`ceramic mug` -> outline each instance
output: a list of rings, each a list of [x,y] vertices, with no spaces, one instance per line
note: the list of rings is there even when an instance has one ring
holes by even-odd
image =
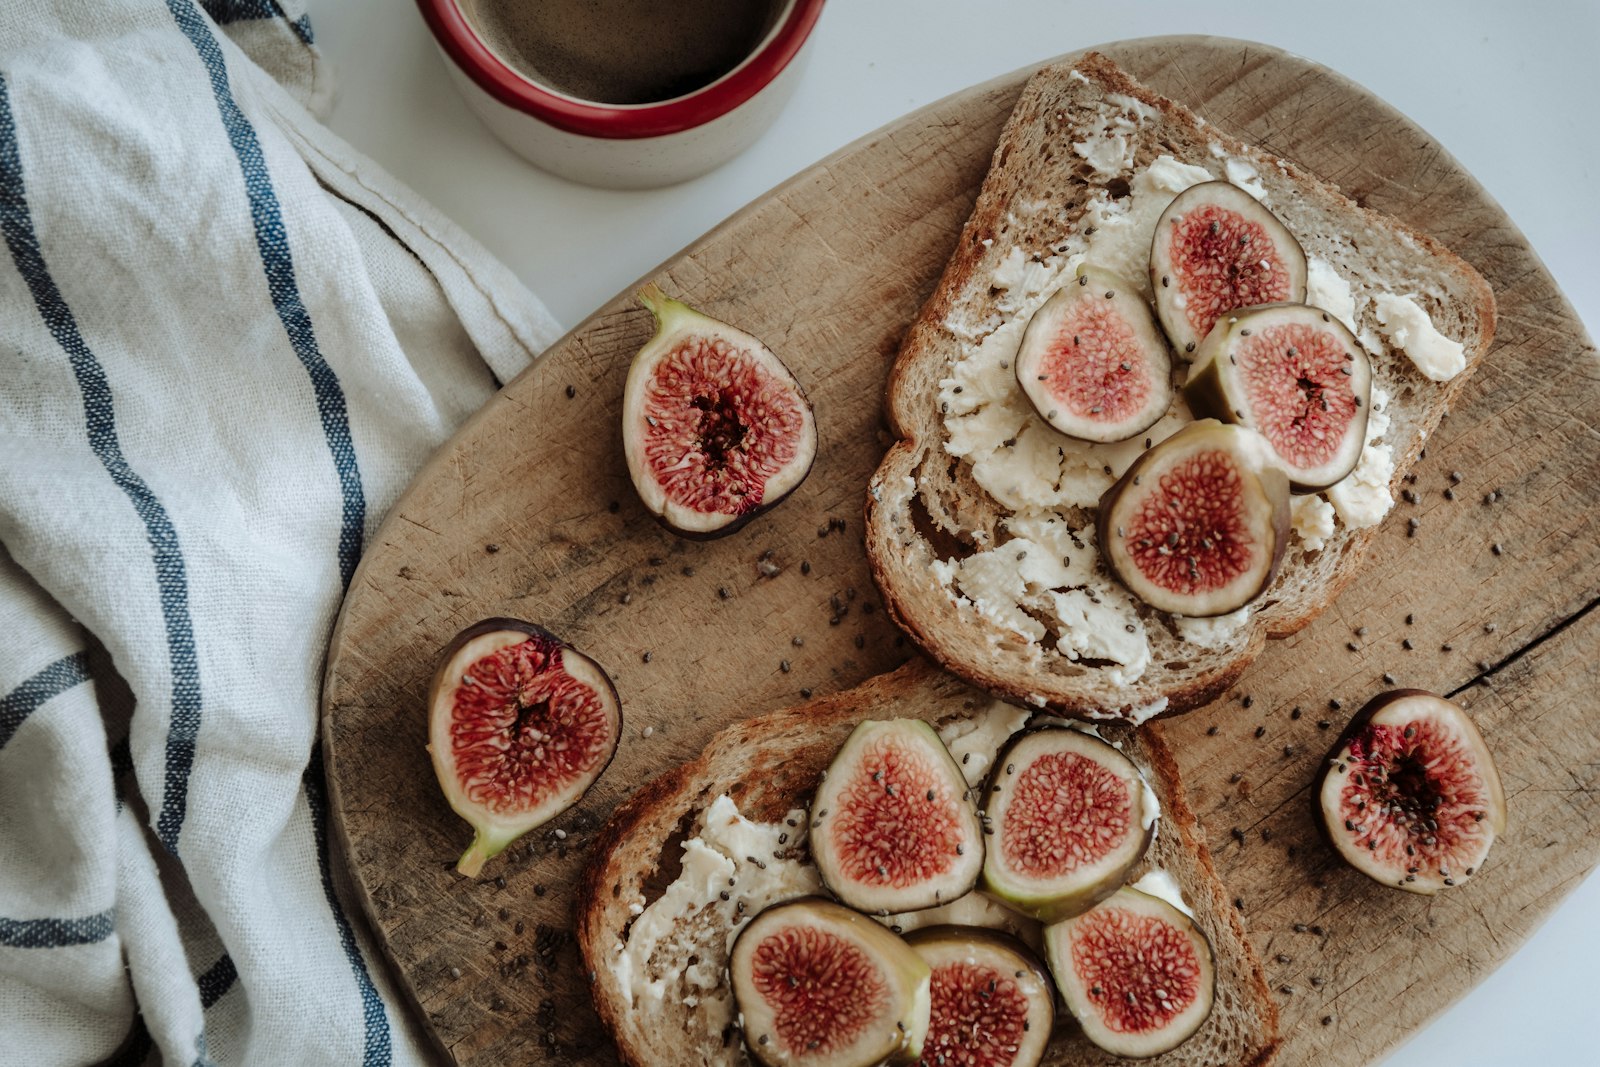
[[[677,183],[710,171],[746,148],[769,126],[793,91],[823,0],[784,0],[755,48],[728,72],[699,88],[661,101],[622,104],[595,102],[551,87],[513,67],[491,48],[462,7],[491,0],[416,0],[458,90],[490,130],[514,151],[543,169],[580,183],[615,188],[647,188]]]

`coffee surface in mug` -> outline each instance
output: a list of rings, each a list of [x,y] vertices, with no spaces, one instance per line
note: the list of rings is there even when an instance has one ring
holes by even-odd
[[[730,71],[751,54],[775,22],[783,0],[462,0],[462,11],[486,45],[506,63],[542,86],[582,100],[610,104],[644,104],[669,99],[700,89]]]

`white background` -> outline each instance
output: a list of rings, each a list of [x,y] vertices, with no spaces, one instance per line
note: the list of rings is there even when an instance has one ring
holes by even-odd
[[[792,102],[768,134],[743,156],[704,178],[667,190],[622,193],[588,189],[545,175],[499,146],[454,94],[415,7],[406,0],[317,0],[312,7],[313,26],[342,86],[332,128],[440,207],[514,269],[568,327],[750,200],[832,151],[908,112],[972,84],[1080,47],[1124,38],[1183,33],[1211,33],[1267,42],[1319,61],[1362,84],[1407,114],[1468,168],[1509,213],[1566,292],[1593,336],[1600,328],[1600,205],[1600,5],[1588,0],[1396,0],[1309,4],[1169,0],[831,0],[817,27],[810,62]],[[1511,960],[1386,1062],[1392,1066],[1596,1063],[1595,961],[1600,959],[1600,879],[1589,878]]]

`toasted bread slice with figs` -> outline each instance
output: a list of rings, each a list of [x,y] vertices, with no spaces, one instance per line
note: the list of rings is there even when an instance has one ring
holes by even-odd
[[[1492,342],[1495,323],[1494,295],[1475,270],[1429,236],[1356,203],[1301,167],[1229,137],[1182,106],[1145,88],[1103,56],[1091,54],[1043,69],[1028,83],[998,143],[987,178],[942,279],[906,335],[892,374],[887,404],[897,439],[869,484],[866,545],[874,572],[893,616],[930,656],[973,685],[1069,716],[1139,721],[1201,706],[1233,684],[1270,638],[1291,635],[1312,621],[1353,578],[1401,479]],[[1356,471],[1326,494],[1293,498],[1293,532],[1276,578],[1245,610],[1214,620],[1184,620],[1149,608],[1109,575],[1098,560],[1092,520],[1100,496],[1146,448],[1187,421],[1187,408],[1176,407],[1153,431],[1115,445],[1088,445],[1051,430],[1008,375],[1006,355],[1034,310],[1084,262],[1118,272],[1150,300],[1149,246],[1157,217],[1184,186],[1218,178],[1239,185],[1272,211],[1298,240],[1311,264],[1308,300],[1345,321],[1371,358],[1374,390],[1367,443]],[[1050,563],[1024,575],[1022,550]]]
[[[994,713],[1014,725],[1030,713],[997,702],[920,659],[854,689],[735,724],[716,736],[700,757],[648,783],[617,809],[596,842],[578,899],[578,935],[596,1005],[625,1062],[641,1067],[700,1067],[747,1064],[726,972],[732,938],[740,928],[769,903],[814,890],[803,844],[804,808],[822,773],[855,725],[865,720],[916,716],[954,734]],[[1158,798],[1162,814],[1153,845],[1140,870],[1159,865],[1174,878],[1215,950],[1217,986],[1213,1012],[1194,1037],[1150,1064],[1207,1066],[1268,1063],[1278,1047],[1277,1010],[1235,911],[1216,875],[1198,824],[1183,795],[1175,762],[1154,732],[1119,729],[1109,736],[1140,768]],[[1058,1026],[1043,1063],[1056,1067],[1123,1062],[1091,1045],[1069,1023]],[[1028,938],[1027,921],[973,893],[949,908],[923,913],[927,922],[970,921],[974,912]],[[738,827],[710,850],[699,843],[712,819]],[[740,851],[776,844],[776,851],[743,856]]]

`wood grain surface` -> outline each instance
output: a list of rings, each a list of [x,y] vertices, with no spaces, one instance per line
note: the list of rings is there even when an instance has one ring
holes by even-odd
[[[881,397],[898,339],[942,270],[1027,70],[934,104],[818,164],[739,213],[650,276],[667,290],[766,339],[805,383],[817,409],[822,450],[808,482],[780,507],[723,541],[690,544],[666,534],[637,504],[617,440],[622,385],[631,356],[650,334],[650,315],[619,294],[504,390],[431,460],[370,544],[333,637],[324,692],[326,765],[337,829],[357,896],[398,981],[443,1052],[461,1064],[610,1064],[616,1059],[595,1023],[571,931],[570,890],[606,813],[653,775],[696,754],[716,730],[746,716],[854,685],[903,661],[910,653],[881,610],[860,542],[863,487],[887,444]],[[1403,116],[1332,72],[1269,47],[1212,38],[1158,38],[1102,48],[1139,78],[1225,129],[1338,183],[1349,195],[1432,233],[1475,265],[1495,287],[1501,319],[1495,347],[1415,469],[1414,502],[1396,502],[1361,579],[1305,632],[1271,646],[1232,694],[1162,729],[1283,1009],[1284,1063],[1361,1064],[1383,1054],[1509,955],[1600,856],[1600,656],[1600,433],[1600,361],[1570,306],[1508,218],[1452,159]],[[624,744],[606,776],[579,806],[491,862],[477,882],[452,871],[471,833],[443,802],[425,752],[425,690],[438,648],[462,627],[489,615],[519,616],[550,627],[608,667],[625,704]],[[1352,710],[1385,685],[1385,671],[1399,683],[1452,694],[1475,715],[1498,759],[1509,797],[1510,828],[1479,877],[1433,900],[1383,889],[1341,866],[1314,837],[1308,786],[1320,757]]]

